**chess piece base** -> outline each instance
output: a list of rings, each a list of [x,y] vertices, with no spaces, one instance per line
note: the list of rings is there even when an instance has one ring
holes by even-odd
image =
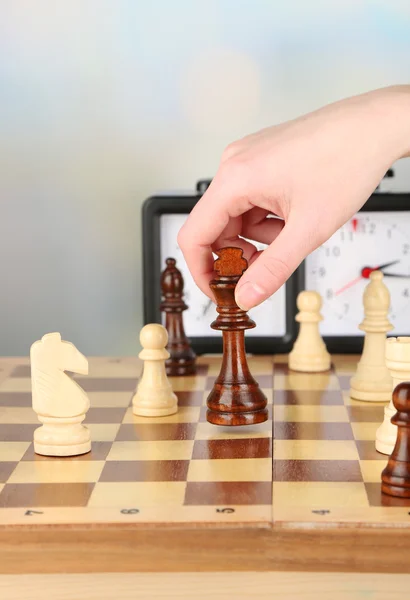
[[[383,482],[381,488],[382,489],[382,493],[392,496],[396,497],[405,498],[410,498],[410,489],[396,486],[386,485]]]
[[[172,415],[178,412],[178,407],[176,403],[174,406],[163,408],[154,408],[141,406],[137,405],[133,405],[133,414],[137,416],[148,417],[162,417]]]
[[[208,422],[215,425],[226,426],[239,426],[259,424],[268,420],[268,412],[266,408],[258,411],[236,413],[230,412],[215,411],[208,409],[206,417]]]
[[[372,402],[387,402],[391,399],[392,389],[392,383],[378,382],[376,378],[374,381],[364,381],[353,377],[351,381],[350,396],[352,399]]]
[[[36,454],[48,456],[64,457],[75,456],[85,454],[91,451],[91,440],[88,441],[81,444],[71,445],[50,445],[34,442],[34,450]]]
[[[303,372],[322,372],[330,370],[331,363],[330,356],[326,353],[320,356],[313,356],[311,357],[307,355],[301,356],[293,355],[290,352],[288,363],[289,369],[296,371]]]
[[[87,453],[91,450],[91,437],[90,430],[81,424],[84,419],[85,415],[81,415],[73,418],[60,418],[46,417],[38,415],[39,420],[44,424],[34,431],[34,451],[38,454],[49,456],[74,456]]]

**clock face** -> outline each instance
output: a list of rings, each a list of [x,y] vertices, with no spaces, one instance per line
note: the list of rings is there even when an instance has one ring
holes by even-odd
[[[176,259],[178,267],[184,277],[184,298],[189,308],[184,313],[184,325],[187,335],[191,337],[220,337],[220,332],[210,328],[210,324],[217,316],[215,305],[196,285],[189,271],[182,253],[177,243],[177,236],[188,215],[183,214],[162,214],[160,220],[161,269],[165,267],[166,258],[171,257]],[[247,336],[272,337],[283,337],[286,332],[286,307],[285,286],[282,286],[273,296],[257,307],[249,311],[249,315],[256,322],[256,328],[247,331]],[[266,246],[260,244],[256,244],[259,250]]]
[[[328,241],[306,258],[305,265],[305,289],[319,291],[323,300],[322,315],[325,319],[320,323],[321,334],[329,336],[356,336],[364,334],[358,327],[363,318],[363,292],[368,283],[371,270],[379,267],[384,273],[384,283],[388,287],[391,297],[389,319],[394,326],[393,335],[410,335],[410,212],[402,211],[364,211],[359,213],[334,234]]]

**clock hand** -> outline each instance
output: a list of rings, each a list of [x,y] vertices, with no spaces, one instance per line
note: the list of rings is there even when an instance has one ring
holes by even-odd
[[[351,287],[363,279],[369,279],[372,272],[383,269],[398,263],[401,260],[396,260],[374,267],[366,267],[368,266],[362,268],[360,276],[354,279],[335,292],[335,295],[338,295],[347,289]],[[382,272],[387,275],[384,271]]]
[[[396,260],[388,263],[382,264],[384,265],[380,265],[374,270],[381,270],[388,267],[398,263],[401,260]]]
[[[335,292],[335,296],[338,295],[347,289],[351,287],[363,279],[363,277],[361,274],[360,276],[351,281]]]
[[[384,275],[384,277],[388,277],[403,278],[409,278],[410,276],[410,274],[405,274],[387,273],[383,273]]]

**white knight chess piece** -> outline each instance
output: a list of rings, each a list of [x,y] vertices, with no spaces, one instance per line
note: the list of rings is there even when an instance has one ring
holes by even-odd
[[[89,429],[82,424],[90,405],[88,397],[84,390],[64,371],[69,371],[81,374],[88,374],[88,361],[71,342],[62,341],[60,333],[50,333],[43,336],[41,340],[35,342],[30,349],[33,408],[42,424],[34,433],[34,449],[36,453],[49,456],[72,456],[87,453],[91,448],[91,438]]]

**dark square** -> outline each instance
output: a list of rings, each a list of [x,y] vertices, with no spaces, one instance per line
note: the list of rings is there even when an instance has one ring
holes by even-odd
[[[387,495],[382,493],[381,488],[381,483],[373,482],[366,482],[365,486],[370,506],[399,507],[410,507],[410,498],[401,498]]]
[[[188,460],[166,460],[162,461],[150,460],[144,461],[108,461],[105,465],[99,480],[101,482],[132,482],[136,481],[140,482],[149,481],[185,481],[187,477],[189,462]]]
[[[200,363],[201,364],[196,364],[196,375],[200,376],[204,376],[208,373],[209,367],[209,365]]]
[[[249,438],[247,439],[240,438],[236,439],[208,440],[195,440],[192,459],[233,459],[256,458],[269,458],[271,455],[271,442],[270,438]]]
[[[106,378],[74,377],[78,384],[87,392],[99,391],[114,392],[122,392],[129,391],[131,392],[135,390],[137,386],[137,378]]]
[[[6,484],[0,495],[0,507],[4,508],[23,507],[29,509],[34,509],[38,507],[64,507],[87,506],[91,494],[95,484],[86,482],[88,483],[56,483],[50,484],[46,483],[38,484]]]
[[[147,441],[170,440],[193,440],[195,437],[197,423],[134,423],[132,424],[122,424],[120,427],[116,437],[116,441]]]
[[[184,505],[218,505],[222,507],[228,507],[234,505],[271,505],[272,501],[272,487],[271,482],[188,482],[186,488]]]
[[[17,407],[32,407],[32,396],[31,392],[0,392],[0,406]]]
[[[343,405],[344,403],[341,391],[335,390],[275,390],[273,396],[273,401],[274,405]]]
[[[30,365],[19,365],[14,368],[10,374],[10,377],[15,378],[30,378],[31,376],[31,369]]]
[[[274,422],[273,428],[274,434],[274,439],[284,440],[353,440],[354,437],[350,423],[338,422]]]
[[[348,405],[346,406],[350,421],[353,422],[376,422],[381,423],[384,418],[384,405],[380,405],[376,406],[369,403],[369,405],[363,406],[354,406]]]
[[[338,375],[338,378],[340,386],[342,390],[349,390],[350,388],[351,375]]]
[[[177,391],[175,393],[178,399],[178,406],[184,406],[182,407],[191,406],[201,406],[203,402],[204,394],[200,391]]]
[[[351,460],[273,460],[273,481],[319,481],[342,482],[363,482],[359,461]]]
[[[32,441],[33,439],[34,430],[40,426],[40,423],[36,424],[0,424],[0,441]]]
[[[0,483],[6,483],[8,479],[16,467],[18,463],[17,461],[7,461],[1,462],[0,460]]]
[[[50,461],[54,460],[63,461],[90,461],[105,460],[112,446],[112,442],[97,442],[93,441],[90,452],[80,455],[65,457],[52,457],[41,455],[35,453],[33,444],[31,444],[21,460],[24,461]]]
[[[86,424],[92,424],[121,423],[128,408],[124,407],[91,407],[87,413],[84,422]]]
[[[361,460],[384,460],[387,464],[388,456],[385,455],[378,452],[375,447],[375,442],[371,440],[356,440],[356,444],[358,451],[359,456]]]

